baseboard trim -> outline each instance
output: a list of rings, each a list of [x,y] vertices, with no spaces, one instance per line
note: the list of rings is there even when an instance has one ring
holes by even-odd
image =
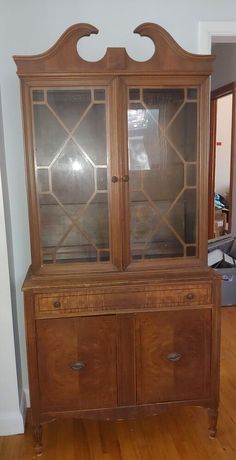
[[[27,400],[25,392],[26,391],[22,391],[22,393],[20,403],[20,412],[22,416],[24,427],[26,422],[27,406]]]
[[[13,412],[1,412],[0,415],[0,436],[6,436],[20,434],[24,433],[25,424],[26,418],[26,396],[24,392],[22,390],[22,395],[21,395],[19,411]]]
[[[26,399],[26,407],[29,408],[30,408],[30,399],[29,388],[25,388],[24,390],[24,394]]]

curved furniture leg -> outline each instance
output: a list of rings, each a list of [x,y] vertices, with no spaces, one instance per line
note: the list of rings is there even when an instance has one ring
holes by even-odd
[[[43,455],[42,454],[42,447],[43,449],[42,442],[42,426],[40,425],[36,425],[38,426],[34,426],[34,432],[35,448],[35,452],[37,456]]]
[[[218,408],[209,408],[208,411],[208,417],[209,423],[208,430],[209,436],[211,439],[215,437],[217,429],[218,412]]]

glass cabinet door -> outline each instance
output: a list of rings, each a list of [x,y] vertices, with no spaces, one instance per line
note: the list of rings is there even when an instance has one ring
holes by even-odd
[[[40,234],[43,263],[72,262],[102,262],[110,260],[109,220],[107,178],[108,151],[107,138],[107,120],[106,111],[107,107],[106,92],[105,88],[91,88],[85,87],[68,89],[59,88],[37,89],[32,90],[32,102],[36,179],[36,183],[39,200]]]
[[[198,239],[197,230],[197,169],[198,135],[198,88],[134,88],[130,87],[128,91],[128,136],[129,180],[130,234],[131,260],[166,258],[175,258],[197,256],[198,249],[197,244]]]

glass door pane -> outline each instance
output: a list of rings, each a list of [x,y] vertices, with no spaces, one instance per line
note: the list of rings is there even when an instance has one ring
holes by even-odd
[[[197,184],[197,180],[198,120],[198,88],[177,88],[173,89],[149,88],[129,88],[128,123],[128,139],[130,190],[129,194],[130,208],[131,260],[197,256],[197,251]]]
[[[107,175],[108,149],[107,143],[106,92],[104,88],[86,88],[73,89],[36,89],[32,91],[33,119],[37,182],[39,202],[41,233],[41,244],[44,263],[69,262],[73,261],[88,262],[110,261],[110,255]]]

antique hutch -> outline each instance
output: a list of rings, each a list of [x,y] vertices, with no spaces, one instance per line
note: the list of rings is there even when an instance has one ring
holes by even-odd
[[[21,82],[28,190],[32,263],[23,286],[24,291],[32,420],[39,454],[42,448],[42,423],[58,417],[76,417],[106,419],[118,419],[157,414],[177,404],[203,406],[209,410],[209,434],[214,437],[216,429],[219,383],[219,277],[206,265],[207,245],[207,166],[209,82],[213,57],[186,53],[163,28],[147,22],[134,31],[153,40],[155,47],[154,55],[145,62],[137,62],[130,58],[124,48],[108,48],[104,57],[96,62],[86,62],[78,55],[77,42],[82,37],[99,31],[89,24],[76,24],[67,30],[51,49],[40,55],[14,57]]]

